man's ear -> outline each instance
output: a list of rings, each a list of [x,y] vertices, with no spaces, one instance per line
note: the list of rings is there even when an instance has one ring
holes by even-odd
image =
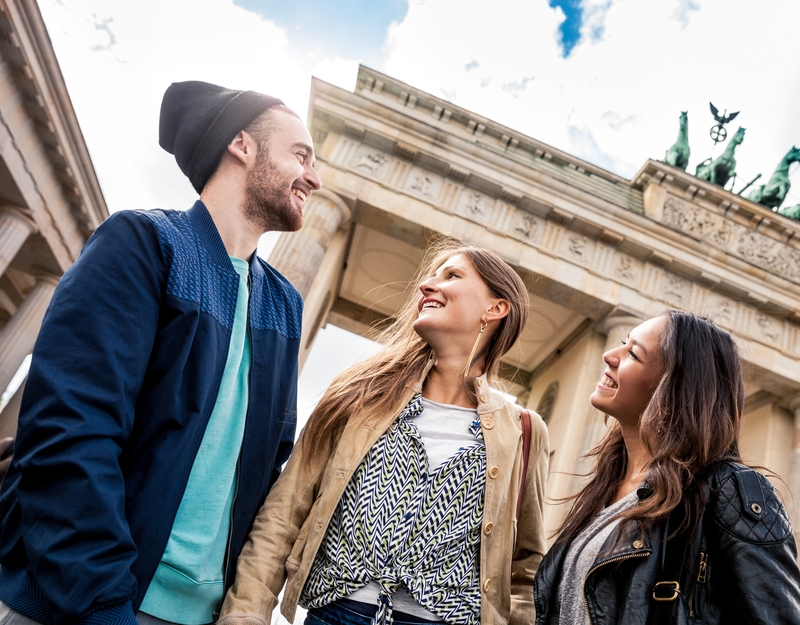
[[[228,153],[245,165],[248,160],[254,156],[256,151],[256,144],[252,136],[247,132],[242,129],[227,146]]]

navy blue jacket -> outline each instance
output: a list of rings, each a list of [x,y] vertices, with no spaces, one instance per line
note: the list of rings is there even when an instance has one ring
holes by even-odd
[[[188,211],[125,211],[114,214],[91,236],[77,262],[62,276],[44,320],[35,348],[23,399],[14,459],[0,491],[0,600],[29,617],[48,625],[63,623],[135,623],[134,618],[163,553],[217,394],[228,352],[239,281],[209,212],[200,201]],[[232,583],[237,558],[253,520],[291,450],[296,423],[297,357],[301,331],[302,299],[288,281],[254,254],[250,266],[251,292],[249,307],[251,350],[250,394],[226,566],[226,588]]]

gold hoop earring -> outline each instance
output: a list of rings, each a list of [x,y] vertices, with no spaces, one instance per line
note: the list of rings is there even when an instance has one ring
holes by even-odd
[[[474,356],[477,350],[481,337],[485,330],[488,324],[487,320],[482,317],[480,330],[475,342],[471,351],[465,368],[463,371],[463,377],[466,378],[468,377],[472,362]]]

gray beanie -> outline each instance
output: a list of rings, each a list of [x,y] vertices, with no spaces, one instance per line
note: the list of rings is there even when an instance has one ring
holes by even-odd
[[[262,113],[273,106],[284,104],[279,99],[252,91],[237,91],[200,81],[185,81],[171,84],[164,94],[161,107],[159,131],[159,145],[174,156],[181,170],[189,179],[196,191],[200,194],[208,180],[216,170],[226,148],[239,132],[244,129]]]

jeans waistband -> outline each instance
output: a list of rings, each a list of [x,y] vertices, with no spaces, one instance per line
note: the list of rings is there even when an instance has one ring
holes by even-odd
[[[346,599],[341,599],[337,601],[322,607],[308,610],[308,615],[317,619],[327,625],[372,625],[377,606]],[[431,621],[393,610],[393,625],[415,625],[426,624],[433,625],[443,623],[439,621]]]

